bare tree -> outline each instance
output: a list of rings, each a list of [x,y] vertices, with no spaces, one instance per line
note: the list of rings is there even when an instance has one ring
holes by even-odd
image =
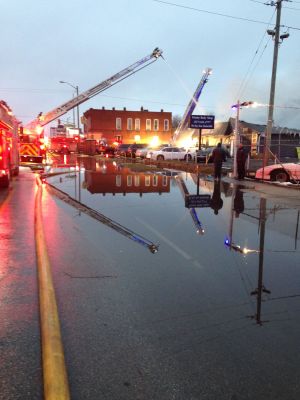
[[[174,131],[179,125],[181,121],[182,117],[180,115],[176,114],[174,116],[173,114],[172,121],[172,127]]]

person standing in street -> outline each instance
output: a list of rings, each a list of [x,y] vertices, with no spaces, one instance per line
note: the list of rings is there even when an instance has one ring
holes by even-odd
[[[214,183],[214,188],[210,203],[210,207],[214,210],[214,214],[217,215],[218,215],[219,210],[223,207],[223,201],[221,197],[220,182],[220,180],[216,180]]]
[[[238,178],[239,180],[243,180],[245,177],[245,172],[246,174],[245,167],[245,163],[247,158],[247,154],[243,145],[244,144],[239,144],[239,147],[237,151],[237,158],[236,156],[237,164],[237,168]]]
[[[214,164],[214,177],[215,179],[219,179],[221,178],[221,174],[222,166],[223,161],[226,161],[226,156],[225,152],[222,148],[221,143],[218,143],[216,148],[213,150],[212,155],[212,160]]]

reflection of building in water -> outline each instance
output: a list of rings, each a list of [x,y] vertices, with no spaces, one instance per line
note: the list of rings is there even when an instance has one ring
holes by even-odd
[[[144,193],[166,193],[170,192],[170,177],[150,171],[142,172],[138,171],[134,171],[128,167],[109,162],[100,162],[100,164],[95,163],[95,169],[85,170],[85,186],[88,191],[93,194],[96,193],[114,193],[112,194],[121,193],[125,194],[128,193],[138,193],[141,195]]]

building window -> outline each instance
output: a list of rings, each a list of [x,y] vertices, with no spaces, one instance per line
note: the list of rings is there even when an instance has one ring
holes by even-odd
[[[135,120],[135,129],[136,131],[140,131],[140,120],[141,119],[137,118]]]
[[[159,129],[159,120],[158,119],[154,119],[153,127],[154,131],[158,131]]]
[[[140,186],[140,176],[139,175],[135,175],[134,178],[134,185],[136,186]]]
[[[159,176],[155,175],[153,177],[153,186],[157,186],[158,184],[158,177]]]
[[[121,130],[122,128],[122,122],[120,117],[119,117],[117,118],[116,119],[116,130]]]
[[[151,179],[150,175],[146,175],[145,178],[145,186],[147,187],[148,186],[149,188],[151,181],[150,179]]]
[[[120,175],[116,175],[116,186],[119,187],[121,186],[122,182],[122,176]]]
[[[164,175],[163,178],[163,183],[162,181],[163,186],[167,186],[168,184],[168,176]]]
[[[132,175],[127,175],[127,184],[128,188],[130,186],[132,186]]]
[[[115,138],[116,142],[121,143],[122,141],[122,136],[120,135],[116,135]]]
[[[132,130],[133,128],[133,122],[132,118],[127,118],[127,130]]]
[[[170,120],[166,119],[164,121],[164,131],[168,131],[169,129],[169,121]]]
[[[146,119],[146,130],[151,130],[151,119]]]

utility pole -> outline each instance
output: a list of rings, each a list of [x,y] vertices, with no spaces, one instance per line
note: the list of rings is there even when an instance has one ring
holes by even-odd
[[[282,0],[277,0],[276,3],[271,2],[271,6],[272,5],[276,4],[277,13],[276,20],[276,25],[274,30],[269,30],[266,32],[274,38],[274,45],[273,62],[271,82],[270,95],[266,133],[264,145],[264,152],[263,167],[269,164],[268,163],[270,152],[271,136],[272,132],[273,120],[274,105],[275,91],[276,77],[278,56],[278,52],[280,41],[288,37],[288,33],[280,36],[280,24],[282,4]]]
[[[77,105],[77,119],[78,137],[78,146],[79,152],[78,150],[79,158],[78,156],[79,163],[79,167],[78,184],[79,188],[78,189],[78,196],[79,204],[81,201],[81,168],[80,149],[81,145],[80,134],[80,128],[79,109],[79,105]],[[77,84],[76,87],[76,93],[78,99],[79,93],[79,88]]]
[[[77,122],[78,134],[80,138],[80,125],[79,110],[79,105],[77,105]],[[75,87],[76,91],[76,95],[78,99],[79,93],[79,87],[77,86]]]
[[[236,178],[237,178],[237,150],[239,146],[240,142],[239,129],[239,120],[240,108],[241,104],[239,99],[236,105],[236,114],[235,125],[234,144],[234,154],[233,177]]]

